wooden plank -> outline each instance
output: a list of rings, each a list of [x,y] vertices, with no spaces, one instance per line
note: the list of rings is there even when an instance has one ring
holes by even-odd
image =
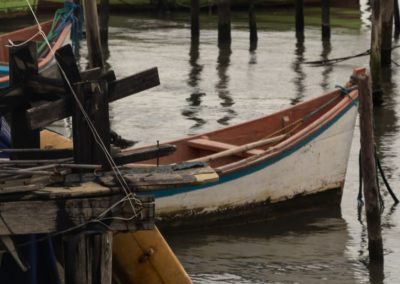
[[[152,147],[141,149],[135,149],[122,152],[113,155],[114,160],[117,165],[119,165],[137,162],[144,161],[152,159],[159,157],[170,155],[176,151],[176,146],[168,144],[164,144],[157,147]]]
[[[110,83],[109,88],[109,102],[112,102],[128,96],[151,88],[160,85],[160,83],[157,66],[153,68],[149,69]]]
[[[124,197],[122,194],[115,194],[111,196],[107,196],[84,198],[59,199],[53,200],[18,201],[0,202],[0,235],[48,233],[70,230],[73,228],[82,229],[93,227],[106,228],[98,222],[92,221],[99,216]],[[154,199],[149,197],[137,197],[142,200],[143,208],[137,217],[128,222],[123,221],[120,219],[109,219],[102,221],[107,225],[109,229],[120,231],[135,231],[141,229],[154,229]],[[132,218],[132,211],[129,202],[125,202],[113,210],[112,216],[117,216],[125,218]]]
[[[67,45],[58,49],[55,53],[55,57],[57,61],[61,68],[60,72],[62,76],[65,81],[68,79],[68,80],[71,84],[82,81],[81,80],[81,78],[78,67],[76,63],[74,53],[71,45]],[[69,91],[69,87],[67,83],[66,86],[68,91]]]
[[[231,149],[238,147],[238,145],[235,145],[207,139],[199,138],[195,139],[193,139],[188,141],[187,143],[190,147],[202,149],[210,151],[217,152],[223,151]],[[264,153],[264,150],[256,149],[252,149],[243,152],[239,152],[234,155],[237,155],[243,157],[248,157],[250,156],[259,154]]]
[[[110,132],[109,107],[108,102],[108,86],[107,81],[103,80],[90,84],[93,91],[91,95],[90,105],[88,110],[90,118],[103,144],[104,148],[99,146],[97,142],[92,145],[93,153],[93,160],[88,163],[92,164],[101,164],[103,167],[103,169],[109,169],[111,165],[110,164],[107,158],[105,151],[110,152],[110,141],[111,143]],[[90,132],[89,135],[93,135]]]
[[[275,137],[268,138],[253,142],[243,145],[239,146],[220,152],[210,155],[194,159],[189,161],[190,162],[210,162],[217,159],[233,155],[250,150],[257,147],[260,147],[279,142],[286,138],[287,136],[286,134],[282,134]],[[255,154],[251,156],[257,156],[263,154]],[[264,153],[266,153],[265,150]]]
[[[62,98],[55,101],[49,102],[44,103],[29,109],[25,112],[28,122],[29,128],[33,130],[34,129],[39,129],[45,127],[54,122],[70,116],[72,112],[71,100],[66,98]]]
[[[72,119],[73,141],[73,148],[74,154],[73,154],[75,163],[87,164],[91,164],[93,160],[93,152],[92,150],[95,143],[93,136],[84,115],[81,110],[77,103],[72,103]],[[87,114],[88,112],[88,108],[91,93],[89,93],[90,87],[90,83],[79,83],[74,86],[75,94],[77,99],[84,109]]]
[[[119,80],[114,81],[109,84],[109,94],[108,101],[111,102],[156,86],[160,85],[157,68],[153,68]],[[44,127],[51,123],[70,116],[72,112],[71,107],[71,98],[62,98],[52,102],[46,103],[39,106],[28,109],[25,115],[29,122],[30,129],[36,129]],[[73,83],[77,76],[81,77],[74,72],[73,72],[69,75]]]
[[[7,153],[22,153],[29,156],[31,159],[35,159],[39,160],[44,159],[58,159],[71,157],[72,159],[73,152],[71,148],[69,149],[40,149],[36,148],[38,149],[0,149],[0,152]]]

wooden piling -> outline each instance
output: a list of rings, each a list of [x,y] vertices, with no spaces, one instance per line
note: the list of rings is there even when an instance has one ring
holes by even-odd
[[[304,0],[295,0],[295,22],[296,38],[303,38],[304,36]]]
[[[73,129],[74,159],[75,163],[88,164],[101,164],[104,168],[108,168],[109,164],[105,155],[105,150],[110,151],[110,131],[108,103],[107,81],[100,81],[96,82],[87,82],[76,84],[75,91],[80,102],[97,132],[99,137],[95,139],[81,110],[77,104],[73,104],[72,119]],[[99,144],[99,139],[103,142],[104,148]]]
[[[392,39],[393,25],[394,5],[394,1],[388,0],[390,1],[381,1],[381,22],[382,20],[381,29],[382,36],[381,43],[381,66],[390,66],[391,64]]]
[[[104,66],[104,60],[101,47],[99,27],[99,22],[98,18],[96,0],[83,0],[85,22],[86,32],[86,36],[88,48],[89,58],[89,68],[102,67]]]
[[[330,0],[322,0],[321,22],[322,39],[327,40],[328,38],[329,40],[331,35],[330,22]]]
[[[104,49],[108,50],[108,35],[109,15],[109,0],[101,0],[100,3],[100,10],[99,8],[100,14],[100,39],[101,45]]]
[[[200,10],[200,4],[199,0],[191,0],[191,35],[192,41],[198,41],[200,34],[199,14]]]
[[[231,7],[230,0],[218,0],[218,43],[221,44],[230,44],[231,42]]]
[[[358,79],[359,97],[360,129],[361,153],[361,163],[364,188],[366,214],[368,230],[368,245],[370,261],[374,263],[383,263],[383,248],[381,230],[380,208],[378,187],[377,183],[374,144],[373,124],[372,120],[373,112],[372,96],[369,78],[366,76],[359,76]]]
[[[249,7],[249,23],[250,39],[250,43],[253,44],[257,42],[258,41],[257,28],[256,19],[255,15],[254,8],[255,5],[254,0],[250,0]]]
[[[371,20],[372,24],[371,31],[371,43],[370,66],[372,83],[372,87],[373,101],[375,105],[382,103],[382,99],[381,78],[381,20],[381,10],[380,1],[372,1],[372,9]]]
[[[103,233],[83,233],[70,236],[64,237],[65,275],[65,284],[112,284],[112,232],[105,232]]]
[[[397,38],[399,37],[400,33],[400,16],[399,5],[398,0],[394,0],[394,37]]]
[[[29,125],[28,121],[25,115],[25,110],[28,106],[28,101],[27,96],[29,96],[30,90],[25,84],[25,83],[30,76],[38,74],[37,49],[37,44],[34,42],[29,42],[21,46],[14,46],[9,48],[9,59],[10,81],[10,86],[16,86],[21,85],[24,91],[25,103],[22,103],[19,108],[14,109],[11,113],[11,122],[10,126],[11,130],[11,136],[12,148],[40,148],[40,137],[39,130],[31,130],[28,125]],[[25,153],[13,153],[10,158],[17,159],[26,159],[30,158],[30,155]]]

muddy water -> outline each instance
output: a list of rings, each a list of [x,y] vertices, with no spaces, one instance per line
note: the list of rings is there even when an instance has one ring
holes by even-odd
[[[312,67],[302,64],[306,61],[346,56],[363,52],[369,48],[368,6],[362,4],[361,28],[356,30],[333,28],[331,42],[321,42],[318,27],[307,27],[304,40],[296,41],[292,25],[264,23],[259,31],[259,41],[256,49],[249,50],[248,33],[240,22],[234,22],[231,47],[217,47],[217,32],[211,25],[205,24],[199,44],[191,44],[188,22],[178,20],[171,15],[166,18],[145,17],[136,15],[126,16],[111,16],[109,64],[120,78],[154,66],[158,66],[161,82],[161,86],[114,103],[111,112],[113,128],[124,137],[135,140],[140,144],[153,143],[215,129],[269,113],[316,96],[347,81],[353,66],[368,66],[368,58],[363,57],[326,67]],[[368,256],[365,217],[358,218],[357,211],[359,134],[357,123],[349,164],[342,205],[337,211],[286,221],[271,227],[264,223],[166,236],[168,240],[195,283],[399,283],[400,245],[398,238],[400,231],[400,214],[382,186],[385,209],[382,215],[385,256],[384,270],[368,267]],[[394,189],[400,197],[399,173],[400,143],[398,116],[400,112],[399,68],[393,65],[392,69],[386,71],[384,76],[385,102],[375,113],[377,140],[383,166]],[[81,54],[81,66],[87,65],[84,42]],[[400,53],[397,49],[393,55],[394,61],[400,62]]]
[[[368,66],[368,58],[363,57],[326,67],[312,67],[305,65],[304,61],[345,56],[359,53],[368,49],[369,44],[368,17],[363,13],[361,30],[334,28],[330,42],[321,42],[319,28],[307,27],[304,41],[296,40],[291,26],[269,26],[265,24],[260,32],[257,49],[249,50],[248,33],[241,23],[234,23],[232,46],[217,48],[217,32],[212,28],[202,30],[200,44],[191,44],[187,22],[175,20],[171,15],[168,19],[133,16],[111,16],[109,63],[120,78],[154,66],[158,66],[161,82],[161,86],[117,102],[112,107],[112,126],[121,135],[144,144],[167,140],[218,128],[269,113],[313,97],[346,82],[354,66]],[[397,207],[391,207],[392,202],[383,187],[385,209],[382,216],[385,253],[384,270],[369,268],[368,263],[366,224],[363,214],[359,219],[357,213],[359,132],[357,123],[348,170],[342,205],[337,212],[287,221],[272,228],[263,223],[221,229],[171,235],[167,235],[168,240],[195,283],[396,283],[400,277],[399,266],[400,248],[398,237],[400,230],[400,214]],[[384,168],[394,189],[398,192],[400,170],[398,166],[400,143],[398,116],[400,111],[399,68],[394,66],[385,72],[385,103],[375,114],[377,141]],[[400,53],[395,51],[392,58],[400,63]],[[81,63],[85,65],[85,52],[82,50]]]

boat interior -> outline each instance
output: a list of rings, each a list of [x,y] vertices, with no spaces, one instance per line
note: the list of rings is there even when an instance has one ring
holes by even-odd
[[[42,36],[38,32],[38,28],[35,24],[34,26],[29,27],[8,33],[0,35],[0,66],[8,66],[9,54],[7,46],[10,44],[9,41],[10,40],[15,43],[16,43],[30,39],[39,42],[42,40]],[[43,30],[46,34],[51,30],[52,21],[48,21],[41,25]],[[4,74],[0,73],[0,77],[8,75],[8,72]],[[42,54],[41,57],[45,56],[47,54]],[[40,62],[40,57],[39,60]]]
[[[173,154],[168,156],[159,158],[159,164],[171,164],[191,161],[206,162],[210,164],[213,168],[222,171],[227,170],[236,163],[250,162],[271,152],[272,148],[294,136],[297,133],[305,129],[319,119],[325,121],[322,116],[334,108],[338,108],[338,102],[341,100],[350,100],[346,97],[343,97],[338,89],[323,96],[272,114],[250,121],[231,126],[215,131],[193,136],[179,140],[167,142],[169,144],[175,145],[177,149]],[[149,160],[144,164],[155,164],[157,160]]]

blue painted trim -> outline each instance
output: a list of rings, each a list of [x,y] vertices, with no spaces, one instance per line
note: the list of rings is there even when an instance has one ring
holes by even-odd
[[[151,194],[157,198],[171,196],[175,195],[189,192],[202,189],[231,181],[261,170],[279,161],[295,152],[306,145],[310,142],[318,137],[340,119],[346,113],[356,104],[351,103],[345,108],[335,117],[319,129],[290,148],[271,158],[266,160],[267,161],[262,161],[255,165],[227,175],[220,177],[219,181],[205,184],[206,185],[192,186],[168,189],[163,189],[151,192]],[[358,102],[358,98],[355,100],[353,100]]]
[[[0,74],[3,75],[8,75],[9,73],[9,68],[8,66],[0,65]]]

